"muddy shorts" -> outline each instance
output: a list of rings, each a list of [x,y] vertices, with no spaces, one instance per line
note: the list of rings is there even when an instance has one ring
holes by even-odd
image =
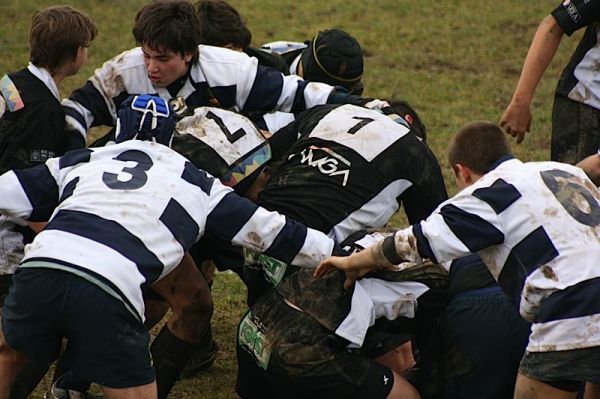
[[[576,392],[583,382],[592,382],[600,385],[600,347],[591,347],[581,349],[550,352],[526,352],[521,362],[519,370],[520,373],[531,378],[545,382],[557,388],[567,391]]]
[[[357,349],[347,349],[347,342],[326,329],[306,314],[287,305],[282,298],[275,290],[271,290],[258,301],[242,320],[238,328],[238,378],[236,389],[241,398],[263,398],[270,397],[294,398],[319,397],[336,398],[386,398],[393,386],[393,374],[388,368],[381,365],[364,355]]]
[[[569,99],[561,96],[556,96],[553,107],[552,122],[551,160],[572,164],[574,164],[588,156],[597,152],[600,145],[600,111],[592,107]]]

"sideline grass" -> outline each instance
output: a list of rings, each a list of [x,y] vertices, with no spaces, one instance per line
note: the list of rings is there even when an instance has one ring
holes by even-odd
[[[253,45],[275,40],[306,40],[321,30],[334,27],[346,30],[356,37],[363,46],[366,64],[364,77],[365,95],[384,97],[395,96],[409,100],[421,114],[428,128],[429,143],[441,162],[449,192],[453,194],[456,190],[445,156],[448,139],[464,123],[471,120],[485,120],[498,121],[512,94],[531,39],[540,21],[558,2],[554,0],[529,1],[513,0],[444,0],[416,2],[405,0],[309,0],[298,2],[289,0],[231,0],[245,18],[253,35]],[[244,310],[244,288],[235,275],[218,274],[215,285],[215,335],[221,347],[215,366],[201,378],[180,382],[170,397],[177,398],[232,398],[236,372],[234,346],[236,324]],[[131,29],[136,10],[147,2],[140,0],[79,0],[69,3],[89,13],[98,22],[100,34],[91,47],[89,61],[78,75],[65,81],[61,90],[63,97],[82,84],[103,61],[134,45]],[[571,38],[565,38],[537,91],[532,108],[533,117],[532,132],[521,146],[514,146],[515,154],[523,160],[544,160],[549,158],[550,120],[554,89],[560,73],[581,36],[580,31]],[[22,68],[27,62],[27,31],[31,13],[37,8],[57,3],[49,0],[0,0],[0,75]],[[391,221],[395,225],[401,224],[404,219],[400,214]]]

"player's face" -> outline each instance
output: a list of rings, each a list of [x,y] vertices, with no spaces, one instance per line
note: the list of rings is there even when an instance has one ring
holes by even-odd
[[[148,76],[154,86],[159,87],[166,87],[187,73],[193,54],[187,52],[183,57],[181,54],[168,49],[152,49],[146,45],[142,45],[142,49],[144,56],[144,62],[147,70]]]
[[[87,61],[88,53],[88,46],[80,46],[77,51],[76,55],[72,62],[66,64],[64,71],[66,76],[71,76],[76,74],[85,63]]]

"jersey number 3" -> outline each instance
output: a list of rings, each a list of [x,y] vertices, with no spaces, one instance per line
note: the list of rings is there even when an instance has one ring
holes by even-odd
[[[138,189],[145,185],[148,179],[146,172],[153,166],[153,160],[145,153],[138,150],[128,150],[123,152],[114,158],[113,159],[125,162],[134,162],[137,164],[132,167],[123,167],[121,171],[118,174],[106,172],[102,175],[102,179],[105,185],[114,190],[133,190]],[[119,179],[119,176],[123,176],[123,174],[126,174],[127,180]]]

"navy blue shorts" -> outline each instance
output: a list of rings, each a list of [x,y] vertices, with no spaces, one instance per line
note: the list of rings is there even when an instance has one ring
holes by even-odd
[[[156,380],[149,352],[149,335],[140,320],[128,311],[122,302],[87,280],[69,272],[47,268],[19,268],[13,277],[13,284],[5,301],[2,322],[3,332],[10,347],[27,355],[30,359],[47,362],[55,360],[59,354],[63,337],[69,339],[63,358],[66,367],[81,378],[112,388],[125,388],[148,384]]]
[[[458,399],[512,398],[519,365],[527,344],[530,329],[528,323],[522,319],[498,286],[495,287],[466,291],[455,296],[449,303],[442,319],[442,335],[444,342],[444,351],[446,398]]]

